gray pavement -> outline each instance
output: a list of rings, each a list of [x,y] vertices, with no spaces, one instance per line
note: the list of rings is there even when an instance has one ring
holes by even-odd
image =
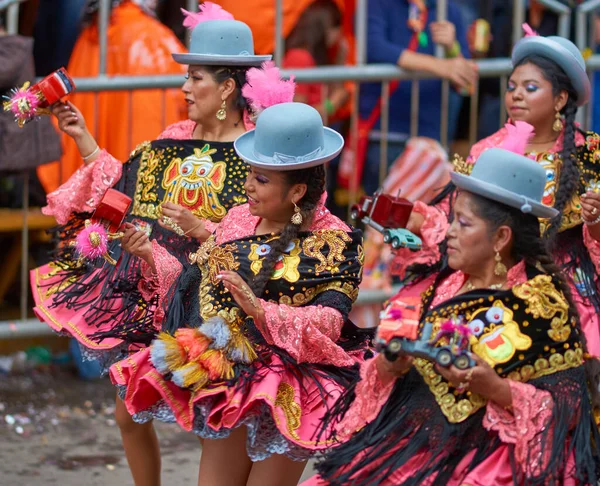
[[[0,376],[0,485],[5,486],[94,486],[133,485],[121,446],[119,432],[114,420],[114,389],[108,381],[84,382],[62,368],[17,376]],[[163,486],[184,486],[197,484],[197,473],[201,448],[195,436],[181,431],[177,425],[157,423],[163,461],[162,482]],[[309,466],[303,478],[312,475]]]

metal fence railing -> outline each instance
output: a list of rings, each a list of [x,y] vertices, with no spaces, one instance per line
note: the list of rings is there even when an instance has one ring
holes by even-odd
[[[356,66],[329,66],[307,69],[283,70],[285,76],[294,75],[298,83],[310,82],[327,83],[352,80],[358,84],[354,94],[353,111],[351,117],[351,130],[356,131],[358,124],[358,98],[361,83],[378,82],[382,85],[382,110],[380,176],[382,182],[387,173],[387,155],[388,123],[382,123],[389,118],[389,83],[394,80],[411,81],[411,107],[411,136],[418,135],[419,103],[419,80],[435,77],[426,73],[405,71],[394,65],[366,64],[366,28],[367,0],[356,0]],[[94,78],[76,78],[75,82],[79,92],[130,91],[149,89],[179,88],[183,82],[182,76],[106,76],[107,34],[110,0],[101,0],[99,20],[100,52],[99,76]],[[21,321],[0,321],[0,339],[51,333],[47,326],[34,320],[27,320],[27,295],[21,302]],[[576,43],[580,49],[590,46],[595,48],[589,25],[590,16],[600,7],[600,0],[590,0],[579,5],[576,14]],[[499,96],[502,96],[511,67],[510,59],[506,58],[476,60],[481,78],[501,78]],[[559,16],[559,34],[569,36],[572,10],[557,0],[537,0]],[[275,27],[275,59],[281,61],[284,50],[282,27],[283,0],[274,0],[277,8]],[[448,110],[449,83],[445,80],[440,110],[441,128],[440,139],[443,146],[447,148]],[[525,14],[525,0],[513,0],[513,42],[521,38],[521,27]],[[476,141],[478,108],[478,90],[471,97],[469,140],[471,144]],[[381,291],[361,291],[358,304],[384,301],[390,295]],[[593,55],[586,60],[589,72],[600,70],[600,55]],[[18,17],[18,7],[14,4],[7,21],[8,29],[16,28]],[[438,0],[438,20],[446,18],[447,0]],[[350,195],[350,203],[355,202],[357,195],[358,175]],[[589,122],[592,111],[583,109],[580,114],[580,120]],[[27,252],[28,231],[23,227],[23,253]],[[23,258],[22,275],[27,276],[27,258]],[[188,0],[188,9],[192,10],[198,6],[195,0]],[[503,111],[497,123],[500,128],[506,115]],[[23,208],[28,208],[25,200]]]

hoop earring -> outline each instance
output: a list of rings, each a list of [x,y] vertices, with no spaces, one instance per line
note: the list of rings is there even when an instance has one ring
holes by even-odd
[[[224,99],[222,102],[221,108],[217,111],[216,116],[217,119],[221,121],[225,120],[227,116],[226,109],[226,102]]]
[[[496,251],[495,259],[496,263],[494,269],[494,274],[497,276],[504,276],[508,273],[507,268],[502,261],[502,257],[498,251]]]
[[[563,129],[564,125],[559,111],[557,109],[555,116],[555,120],[552,127],[554,132],[561,132]]]
[[[293,201],[294,209],[294,213],[291,219],[292,224],[297,225],[301,225],[303,221],[303,219],[300,208]]]

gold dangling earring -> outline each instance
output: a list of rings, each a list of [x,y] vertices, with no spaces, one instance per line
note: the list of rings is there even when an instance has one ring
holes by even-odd
[[[502,257],[498,251],[496,251],[495,260],[496,262],[494,270],[494,274],[497,276],[505,276],[507,273],[507,268],[502,261]]]
[[[555,116],[555,120],[552,127],[554,132],[561,132],[563,129],[563,124],[559,109],[558,111],[557,109]]]
[[[216,116],[217,119],[221,121],[225,120],[227,116],[226,109],[226,102],[224,99],[222,102],[221,108],[217,111]]]
[[[294,208],[294,213],[291,219],[292,224],[297,225],[301,225],[303,221],[303,219],[300,208],[295,204],[297,203],[293,202]]]

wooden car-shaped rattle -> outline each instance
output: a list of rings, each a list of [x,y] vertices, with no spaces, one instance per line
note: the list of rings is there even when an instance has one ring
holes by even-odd
[[[50,114],[49,106],[51,106],[70,93],[75,89],[75,85],[72,79],[64,68],[60,68],[32,86],[27,82],[20,88],[16,88],[12,90],[9,96],[5,96],[6,101],[4,101],[3,106],[5,111],[11,111],[14,115],[16,121],[20,127],[40,116]]]
[[[85,220],[85,229],[81,231],[71,245],[75,247],[80,261],[85,259],[94,260],[101,257],[111,264],[116,266],[116,261],[110,255],[108,249],[108,243],[113,240],[121,238],[124,234],[118,231],[129,210],[132,200],[128,196],[113,189],[109,189],[100,202],[92,215],[90,220]]]
[[[456,318],[449,319],[441,324],[438,332],[432,337],[433,326],[432,322],[425,322],[419,337],[420,299],[415,298],[402,301],[398,300],[392,301],[380,315],[381,320],[379,325],[375,342],[376,348],[390,361],[394,361],[402,354],[423,358],[437,363],[441,366],[447,367],[453,364],[458,368],[463,370],[475,366],[475,361],[471,358],[469,341],[470,329],[462,319]]]
[[[359,220],[383,234],[384,243],[390,243],[394,249],[405,247],[415,251],[422,249],[422,241],[415,235],[406,229],[406,226],[413,208],[413,203],[402,197],[387,195],[380,190],[371,197],[363,196],[358,203],[351,208],[351,217],[355,220]]]

